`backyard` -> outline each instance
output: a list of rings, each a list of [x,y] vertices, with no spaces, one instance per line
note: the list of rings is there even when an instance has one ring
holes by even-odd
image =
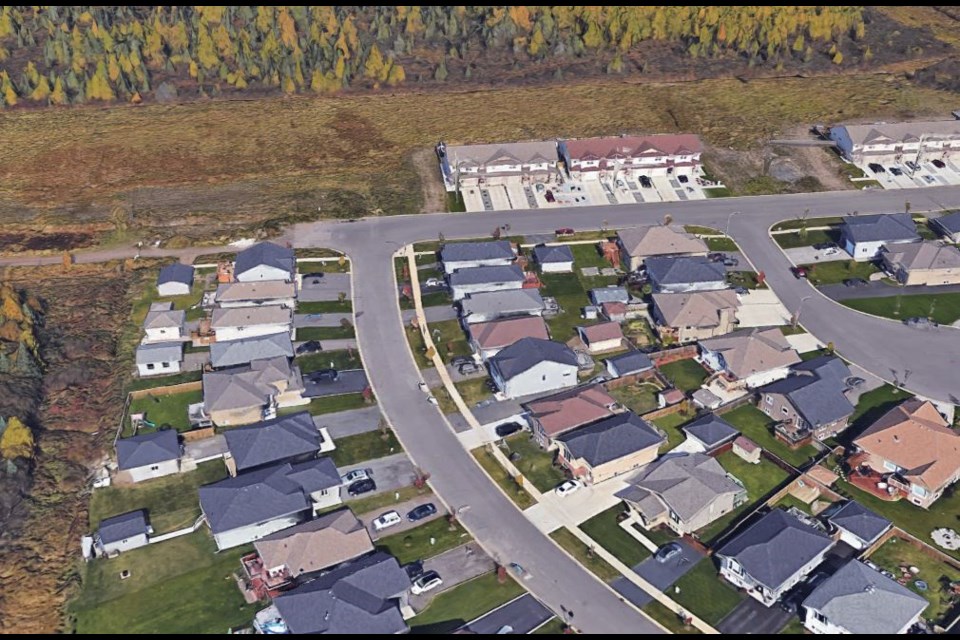
[[[155,424],[158,428],[167,425],[181,431],[185,431],[191,429],[188,417],[188,405],[202,402],[202,389],[192,390],[165,395],[156,395],[150,394],[131,400],[129,410],[130,415],[140,413],[145,414],[145,419]],[[132,426],[128,423],[124,425],[124,435],[132,435]]]
[[[473,456],[490,477],[497,483],[507,496],[522,510],[534,505],[538,502],[515,481],[497,460],[492,453],[482,446],[472,451]]]
[[[517,459],[510,458],[524,478],[529,481],[541,492],[551,491],[566,479],[566,475],[561,468],[553,464],[554,454],[541,449],[527,432],[523,431],[507,438],[503,442],[508,446],[505,452],[509,456],[517,454]]]
[[[202,371],[189,371],[169,376],[154,377],[146,378],[137,378],[132,380],[127,387],[127,391],[150,389],[180,384],[188,382],[200,382],[202,379]]]
[[[693,416],[687,415],[682,410],[654,419],[650,421],[667,434],[667,440],[660,448],[661,453],[672,449],[682,443],[686,438],[686,434],[681,430],[682,426],[691,420]]]
[[[338,467],[346,466],[369,460],[376,459],[404,451],[391,428],[384,431],[377,430],[339,438],[335,440],[336,448],[329,455]]]
[[[586,568],[592,572],[604,582],[609,582],[617,578],[621,575],[616,569],[599,556],[571,532],[562,526],[549,534],[552,539]]]
[[[645,546],[619,526],[618,518],[624,511],[623,504],[617,504],[580,524],[580,529],[594,540],[598,544],[630,568],[650,557],[651,553]]]
[[[951,597],[948,591],[950,584],[960,582],[960,570],[939,559],[925,553],[907,541],[893,536],[868,557],[873,562],[890,571],[899,578],[902,574],[901,567],[917,567],[920,572],[905,585],[911,590],[927,599],[930,603],[930,607],[923,612],[922,617],[942,625],[955,619],[960,603],[956,596]],[[927,584],[927,589],[919,589],[915,580],[920,580]]]
[[[662,365],[659,368],[660,372],[677,388],[687,393],[694,391],[700,387],[708,376],[708,371],[699,363],[692,359],[684,359]]]
[[[763,448],[795,467],[799,467],[805,464],[813,457],[817,455],[818,451],[813,445],[805,445],[793,450],[773,435],[772,428],[773,421],[753,405],[748,404],[725,413],[721,416],[748,437]]]
[[[658,344],[657,337],[646,320],[642,318],[636,318],[625,322],[622,329],[625,337],[636,347],[641,347]]]
[[[429,558],[461,545],[472,540],[470,536],[458,523],[450,524],[445,516],[440,517],[406,531],[381,538],[376,541],[377,547],[386,551],[395,557],[402,565],[419,559]],[[444,513],[441,505],[440,512]]]
[[[523,587],[509,577],[501,584],[495,571],[473,579],[437,596],[424,611],[407,621],[413,634],[442,634],[451,632],[482,615],[510,601],[524,593]]]
[[[590,304],[587,292],[577,274],[557,274],[549,273],[540,275],[541,282],[545,285],[541,292],[545,296],[551,296],[555,298],[561,311],[558,315],[546,318],[552,339],[563,343],[577,335],[576,327],[594,324],[598,320],[585,320],[581,318],[581,308]]]
[[[914,317],[930,318],[939,324],[950,325],[960,319],[960,293],[943,293],[939,294],[924,294],[881,297],[847,300],[841,301],[844,305],[862,312],[878,316],[895,319],[904,319]]]
[[[816,286],[842,283],[846,279],[858,278],[869,281],[870,276],[880,271],[872,262],[859,262],[849,259],[817,263],[813,264],[799,265],[807,270],[807,279]]]
[[[609,394],[620,403],[638,415],[642,415],[658,408],[658,393],[660,390],[658,386],[649,382],[638,382],[608,390]]]
[[[721,579],[711,559],[705,558],[666,591],[677,603],[709,624],[714,626],[728,614],[745,596]]]

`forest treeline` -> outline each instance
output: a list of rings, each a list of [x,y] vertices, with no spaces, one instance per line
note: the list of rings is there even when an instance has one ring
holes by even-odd
[[[350,87],[394,86],[412,82],[444,82],[448,75],[448,61],[507,55],[517,64],[549,58],[557,60],[580,58],[601,51],[608,54],[607,73],[621,72],[626,54],[645,41],[662,41],[695,58],[736,54],[753,64],[827,56],[837,65],[843,62],[842,44],[865,36],[863,7],[729,7],[711,6],[617,7],[375,6],[363,7],[297,6],[161,7],[5,6],[0,9],[0,104],[10,107],[19,104],[66,104],[175,98],[179,93],[212,96],[248,90],[331,93]],[[411,66],[417,69],[415,77],[407,77]]]

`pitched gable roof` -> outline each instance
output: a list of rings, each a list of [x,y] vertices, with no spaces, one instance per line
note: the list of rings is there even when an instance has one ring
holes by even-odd
[[[295,286],[293,282],[277,281],[256,281],[254,282],[236,282],[219,284],[215,294],[215,301],[219,303],[224,302],[237,302],[260,301],[265,302],[295,298]]]
[[[172,303],[169,308],[154,308],[165,306],[164,303],[155,303],[147,313],[144,320],[143,327],[145,329],[179,328],[183,326],[185,318],[185,310],[172,310]]]
[[[293,250],[270,242],[260,242],[242,251],[237,254],[233,273],[237,276],[260,266],[267,266],[282,270],[292,275],[295,269],[295,255]]]
[[[607,287],[594,288],[589,291],[589,299],[596,305],[601,305],[608,302],[616,302],[629,303],[631,298],[630,294],[626,288],[621,286],[609,286]]]
[[[118,466],[121,470],[125,470],[180,459],[180,445],[176,429],[162,429],[154,432],[136,435],[132,437],[117,440],[116,447]]]
[[[932,222],[944,230],[949,234],[955,234],[960,232],[960,212],[956,212],[932,219]]]
[[[523,282],[525,278],[522,269],[515,264],[507,265],[483,266],[458,269],[449,276],[450,286],[460,286],[478,284],[487,284],[517,282]]]
[[[760,393],[771,393],[784,395],[805,421],[815,428],[822,425],[826,425],[852,415],[855,409],[844,393],[845,388],[844,380],[852,374],[844,362],[835,356],[821,356],[813,360],[802,363],[794,368],[795,373],[787,378],[772,383],[761,388]]]
[[[921,270],[960,269],[960,251],[954,245],[946,245],[936,241],[921,240],[916,242],[898,243],[885,248],[883,258],[893,265],[905,269],[906,271]]]
[[[222,342],[216,342],[211,345],[210,350],[211,365],[215,368],[222,368],[245,364],[254,361],[282,357],[291,359],[294,355],[293,345],[289,334],[286,332]]]
[[[328,568],[357,557],[373,550],[373,543],[364,525],[348,507],[319,516],[315,519],[275,533],[254,542],[255,547],[266,568],[285,567],[295,576]]]
[[[507,318],[470,325],[469,331],[471,336],[483,350],[503,348],[512,344],[523,338],[528,337],[543,339],[549,339],[546,322],[539,316],[521,316],[523,317]]]
[[[108,544],[121,541],[139,535],[149,533],[145,510],[141,509],[100,520],[97,533],[102,544]]]
[[[620,323],[609,321],[583,327],[576,327],[584,343],[590,344],[612,340],[622,340],[624,337]]]
[[[627,158],[634,157],[643,157],[647,155],[688,155],[702,152],[702,143],[697,135],[681,133],[679,134],[663,134],[632,136],[610,136],[565,140],[563,142],[571,159]]]
[[[920,239],[914,223],[909,213],[899,213],[895,214],[882,214],[844,217],[842,225],[844,234],[855,242],[906,241]]]
[[[739,298],[733,290],[723,289],[724,290],[681,293],[655,293],[652,297],[653,303],[666,325],[672,327],[712,328],[720,325],[720,311],[725,310],[736,311],[740,306]]]
[[[468,242],[446,243],[440,251],[441,261],[446,262],[467,262],[491,260],[512,260],[516,257],[510,242],[506,241],[488,241],[484,242]]]
[[[638,350],[632,350],[625,353],[607,358],[604,362],[609,365],[613,366],[619,376],[623,376],[650,370],[654,367],[653,363],[647,355]]]
[[[566,245],[542,245],[534,248],[533,252],[536,260],[539,264],[561,263],[574,262],[574,257],[571,248]]]
[[[545,304],[539,290],[532,288],[527,289],[515,289],[500,291],[474,293],[469,295],[460,302],[463,317],[469,321],[469,316],[507,315],[525,313],[535,313],[544,309]]]
[[[739,435],[739,431],[722,418],[713,413],[708,413],[688,424],[683,426],[682,430],[688,437],[692,437],[699,441],[710,450],[734,439]]]
[[[645,262],[648,277],[655,286],[663,286],[677,284],[684,284],[726,282],[726,270],[722,263],[713,262],[702,256],[682,256],[678,257],[649,257]]]
[[[892,522],[854,501],[850,500],[839,509],[828,517],[828,521],[836,526],[846,530],[869,543],[875,540],[891,527]]]
[[[530,337],[521,339],[492,356],[489,361],[490,365],[498,370],[504,380],[508,380],[522,373],[543,362],[549,362],[572,367],[577,367],[577,356],[567,345],[557,342]]]
[[[847,132],[854,144],[878,144],[898,142],[916,142],[922,136],[927,140],[947,140],[960,138],[960,120],[952,120],[903,122],[869,124],[861,125],[841,125]]]
[[[175,263],[161,268],[158,277],[157,284],[160,285],[171,282],[175,282],[188,285],[192,285],[195,271],[193,266],[186,265],[179,263]]]
[[[265,405],[271,396],[283,390],[303,390],[303,383],[299,368],[292,364],[284,357],[254,361],[247,367],[240,367],[218,372],[206,372],[203,376],[203,391],[204,407],[206,412],[251,408]]]
[[[166,362],[181,362],[183,359],[183,343],[179,342],[165,342],[161,343],[146,343],[138,345],[135,354],[135,360],[136,364],[154,364]]]
[[[547,163],[556,164],[558,157],[555,141],[533,141],[531,142],[521,142],[467,145],[447,145],[447,154],[450,164],[454,169],[458,166],[473,167],[485,167],[489,165],[508,164],[538,164]]]
[[[264,465],[308,454],[316,454],[320,449],[321,436],[310,413],[304,411],[243,427],[227,430],[224,434],[229,452],[233,458],[238,472]]]
[[[706,253],[709,249],[703,240],[687,232],[680,225],[644,225],[619,231],[617,235],[622,245],[630,256],[642,257],[651,256]]]
[[[664,436],[642,418],[631,412],[618,414],[591,424],[577,428],[559,436],[557,440],[565,444],[572,459],[583,459],[590,465],[595,467],[651,447],[657,447],[665,440]]]
[[[533,418],[539,422],[546,436],[551,437],[591,422],[613,415],[612,407],[616,404],[616,400],[600,385],[595,384],[576,388],[529,402],[525,406]]]
[[[737,331],[727,335],[700,341],[700,346],[704,349],[721,353],[728,371],[739,379],[746,378],[756,373],[789,366],[801,362],[799,355],[792,348],[778,328],[766,329],[755,328]]]
[[[230,327],[248,327],[261,325],[290,324],[293,319],[293,311],[278,305],[223,308],[215,308],[212,313],[211,327],[215,329]]]

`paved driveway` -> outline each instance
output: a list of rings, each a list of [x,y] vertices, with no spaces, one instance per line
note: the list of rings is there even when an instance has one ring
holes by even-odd
[[[834,253],[828,254],[826,250],[818,250],[810,246],[788,249],[783,250],[794,265],[806,264],[814,264],[819,262],[846,261],[852,257],[844,249],[839,249]]]
[[[311,327],[340,327],[342,320],[347,319],[352,325],[353,319],[352,313],[318,313],[314,314],[295,314],[294,319],[294,326],[298,328]]]
[[[381,415],[379,406],[371,406],[358,409],[314,416],[314,422],[318,428],[327,428],[331,437],[335,439],[372,431],[378,429]]]
[[[316,372],[312,374],[304,374],[303,378],[305,390],[303,395],[310,398],[325,397],[362,392],[368,385],[367,376],[363,369],[340,371],[337,380],[320,380]]]
[[[345,293],[349,299],[351,289],[350,282],[351,274],[337,273],[327,273],[321,278],[308,278],[303,280],[297,299],[302,302],[327,301],[338,300],[341,292]]]
[[[539,627],[554,617],[553,613],[533,596],[527,593],[469,623],[468,630],[474,634],[487,635],[494,635],[503,627],[508,625],[513,629],[512,634],[527,634]]]
[[[357,350],[357,340],[354,338],[343,338],[341,339],[327,339],[320,341],[322,351],[337,351],[349,349]],[[295,341],[294,344],[295,349],[304,343],[304,341]]]
[[[360,520],[364,523],[373,540],[404,532],[441,517],[445,517],[445,512],[443,506],[434,494],[428,493],[406,501],[389,505],[359,516]],[[398,524],[382,531],[377,531],[373,525],[373,521],[381,515],[393,510],[397,511],[403,520]],[[437,514],[411,523],[406,517],[409,511],[418,506],[432,502],[437,508]]]
[[[443,583],[439,588],[418,596],[411,594],[409,598],[410,605],[417,611],[421,611],[429,605],[438,595],[472,579],[495,570],[496,564],[475,542],[470,542],[428,559],[424,561],[424,571],[434,570],[441,576]]]
[[[401,488],[411,486],[415,476],[414,465],[405,453],[398,453],[392,455],[356,464],[339,467],[341,475],[356,469],[372,469],[372,476],[377,486],[376,493],[387,491],[394,491]],[[347,501],[364,498],[375,494],[369,493],[354,497],[348,497],[345,486],[341,493],[345,502]]]
[[[680,556],[665,563],[660,563],[652,556],[633,568],[635,572],[659,589],[664,591],[694,567],[705,556],[701,551],[681,540],[677,542],[683,548]]]
[[[454,320],[459,317],[456,309],[451,305],[439,305],[435,306],[424,307],[424,311],[428,324],[430,323]],[[408,309],[401,312],[402,317],[405,326],[409,326],[411,321],[416,315],[415,309]]]
[[[794,614],[783,611],[778,604],[768,607],[751,597],[747,597],[734,608],[717,626],[718,631],[724,634],[738,635],[745,634],[777,634],[793,618]]]

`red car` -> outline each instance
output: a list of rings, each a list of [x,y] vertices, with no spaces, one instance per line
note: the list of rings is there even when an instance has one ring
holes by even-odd
[[[799,279],[808,277],[808,270],[804,267],[792,267],[791,270],[795,277]]]
[[[561,228],[555,230],[555,235],[559,237],[564,236],[569,236],[575,233],[574,229],[570,228]]]

